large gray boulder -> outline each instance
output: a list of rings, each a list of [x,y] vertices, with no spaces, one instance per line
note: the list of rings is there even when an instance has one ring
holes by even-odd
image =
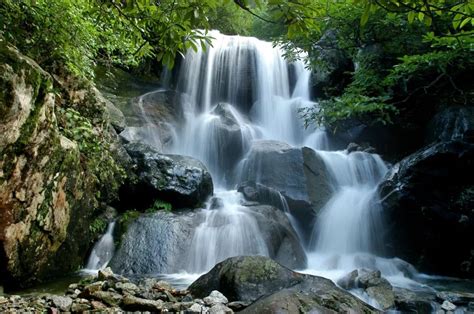
[[[136,166],[136,171],[138,178],[138,182],[133,183],[124,190],[121,198],[125,202],[133,197],[133,207],[128,208],[146,208],[151,206],[156,199],[160,199],[169,202],[176,208],[188,207],[193,208],[201,206],[213,193],[213,185],[211,176],[204,165],[199,161],[193,158],[185,156],[160,154],[150,146],[139,143],[131,143],[124,146]]]
[[[110,264],[113,270],[120,273],[129,274],[171,273],[180,271],[184,269],[189,269],[189,263],[191,256],[193,240],[196,230],[206,219],[205,213],[198,211],[181,211],[176,213],[162,212],[143,215],[136,220],[130,223],[120,241],[120,245]],[[287,267],[302,269],[306,267],[306,256],[296,234],[284,213],[270,206],[262,205],[248,207],[246,213],[255,219],[270,257]],[[222,224],[231,223],[224,214],[216,221]],[[222,245],[228,245],[228,239],[222,238]],[[215,211],[222,210],[216,207]]]
[[[380,186],[380,192],[386,220],[386,237],[385,242],[388,252],[410,262],[417,268],[426,272],[466,277],[472,277],[474,273],[474,257],[472,253],[474,249],[474,243],[465,239],[474,239],[474,214],[472,210],[474,203],[474,181],[472,175],[474,171],[474,144],[461,141],[450,141],[431,145],[407,157],[392,168]],[[450,248],[448,254],[441,248]]]
[[[260,205],[256,206],[248,206],[256,220],[260,231],[267,246],[270,257],[286,267],[294,269],[303,269],[307,267],[307,258],[303,248],[299,239],[287,216],[281,211],[272,206],[264,205]]]
[[[316,152],[311,149],[306,147],[300,148],[294,148],[284,143],[275,141],[261,140],[253,143],[250,151],[245,159],[241,176],[240,183],[242,184],[247,181],[252,181],[273,189],[282,194],[285,198],[288,204],[291,214],[296,217],[302,226],[309,233],[315,216],[324,205],[330,198],[333,192],[330,180],[330,176],[324,162]]]
[[[120,245],[109,265],[116,273],[128,275],[137,274],[175,273],[185,268],[187,259],[187,254],[194,231],[201,221],[200,217],[197,213],[189,212],[181,212],[177,214],[165,212],[159,212],[152,214],[147,214],[140,217],[130,224],[120,241]]]
[[[203,297],[207,295],[213,290],[219,290],[231,301],[256,302],[243,311],[250,313],[273,313],[283,310],[283,313],[291,313],[298,312],[302,309],[308,312],[312,310],[323,310],[344,311],[348,310],[377,311],[348,293],[336,287],[330,280],[319,277],[297,273],[283,266],[268,258],[260,256],[252,257],[238,257],[230,258],[216,265],[212,270],[195,281],[189,288],[190,292],[196,297]]]

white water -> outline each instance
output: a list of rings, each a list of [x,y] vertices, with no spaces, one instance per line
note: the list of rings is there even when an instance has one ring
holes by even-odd
[[[168,275],[181,281],[196,277],[196,274],[208,271],[217,263],[228,257],[240,255],[269,255],[255,220],[242,205],[242,196],[233,189],[237,181],[238,165],[255,139],[270,139],[285,142],[296,147],[307,146],[316,150],[325,162],[331,176],[334,193],[326,205],[322,208],[314,226],[308,251],[308,268],[304,272],[320,275],[335,280],[357,268],[379,269],[394,285],[407,287],[416,283],[409,278],[416,272],[410,265],[397,259],[386,259],[375,256],[379,248],[377,241],[381,238],[380,204],[376,191],[377,185],[387,171],[387,167],[378,155],[359,152],[348,154],[344,151],[328,151],[330,146],[324,129],[305,130],[298,113],[299,109],[312,105],[310,91],[310,73],[300,61],[290,64],[282,57],[283,53],[269,43],[252,38],[235,36],[225,36],[213,31],[213,45],[205,52],[200,49],[196,52],[190,50],[182,62],[178,82],[185,123],[175,127],[176,136],[170,152],[192,156],[204,162],[210,171],[216,188],[216,196],[222,199],[222,206],[212,209],[210,202],[201,213],[204,217],[203,222],[196,230],[192,239],[192,247],[188,257],[188,266],[182,274]],[[283,198],[282,206],[295,227],[294,221]],[[148,126],[152,123],[147,117],[143,117]],[[95,269],[105,264],[95,262]]]
[[[113,236],[113,231],[115,226],[115,222],[111,222],[108,226],[105,234],[101,236],[101,237],[94,246],[85,269],[83,270],[86,272],[95,272],[99,270],[104,269],[108,264],[113,256],[115,249],[114,241]]]
[[[246,255],[259,255],[268,256],[269,254],[264,240],[259,230],[257,222],[250,212],[248,208],[240,205],[243,201],[243,196],[235,191],[216,191],[215,196],[223,201],[221,208],[215,209],[210,209],[211,203],[208,203],[207,208],[202,213],[205,217],[204,222],[196,230],[192,242],[187,271],[198,273],[204,270],[209,270],[217,263],[231,256]]]

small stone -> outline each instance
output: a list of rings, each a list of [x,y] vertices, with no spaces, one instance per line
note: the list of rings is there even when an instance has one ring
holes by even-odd
[[[104,282],[102,281],[97,281],[86,286],[81,294],[86,296],[91,295],[95,292],[100,291],[102,290],[104,286]]]
[[[186,294],[182,299],[181,301],[184,302],[193,302],[193,298],[190,294]]]
[[[193,303],[193,305],[189,308],[187,310],[188,313],[201,313],[205,312],[203,310],[203,306],[197,303]]]
[[[443,310],[448,311],[454,311],[456,309],[456,305],[455,305],[452,303],[446,300],[442,303],[441,307]]]
[[[114,277],[114,274],[111,268],[109,267],[105,267],[107,268],[98,271],[98,279],[101,280],[106,280],[112,277]]]
[[[249,306],[250,304],[250,303],[239,301],[233,301],[235,302],[231,302],[226,306],[228,307],[234,311],[240,311]]]
[[[165,281],[159,281],[155,283],[154,284],[154,288],[159,290],[162,291],[168,290],[172,290],[172,288],[171,284]]]
[[[2,296],[0,296],[0,304],[3,304],[8,303],[8,299]]]
[[[125,293],[125,292],[133,294],[139,290],[139,287],[136,285],[132,283],[128,282],[117,282],[115,286],[116,289]]]
[[[85,303],[74,302],[71,307],[71,311],[74,312],[82,312],[90,310],[90,308],[89,304]]]
[[[73,291],[79,288],[79,285],[76,283],[72,283],[74,284],[70,284],[68,287],[69,290]]]
[[[62,311],[69,311],[73,302],[72,298],[71,298],[67,296],[58,296],[54,295],[50,297],[51,300],[53,305]]]
[[[166,290],[163,292],[166,294],[168,301],[173,302],[177,302],[176,298],[168,291]]]
[[[97,300],[101,301],[106,304],[111,306],[115,306],[119,304],[123,297],[119,294],[113,292],[103,291],[97,291],[92,294],[93,298]]]
[[[375,271],[363,269],[359,269],[358,271],[359,275],[357,278],[357,285],[360,287],[365,289],[371,286],[374,286],[379,284],[379,282],[374,282],[374,280],[381,278],[381,273],[379,270]]]
[[[353,270],[353,271],[349,273],[343,277],[338,280],[337,283],[340,287],[347,290],[352,289],[356,287],[356,279],[358,276],[358,270]]]
[[[216,290],[213,290],[208,297],[204,298],[204,301],[206,305],[210,305],[211,306],[217,304],[227,304],[228,302],[228,300],[223,294]]]
[[[99,301],[93,301],[95,300],[91,301],[92,308],[96,310],[100,310],[108,308],[107,307],[106,305]]]
[[[210,308],[208,313],[211,314],[230,314],[234,312],[229,308],[223,304],[219,303],[214,305]]]
[[[163,308],[163,301],[159,300],[149,300],[136,297],[129,295],[128,295],[123,298],[122,305],[125,310],[130,311],[161,311]]]

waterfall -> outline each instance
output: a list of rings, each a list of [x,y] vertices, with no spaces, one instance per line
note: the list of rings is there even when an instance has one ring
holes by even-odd
[[[91,271],[93,272],[105,268],[110,261],[114,253],[115,247],[113,236],[113,232],[115,225],[115,221],[109,223],[106,232],[96,243],[93,248],[87,264],[85,270],[86,271]]]
[[[324,128],[305,129],[298,111],[316,104],[311,100],[310,85],[311,74],[302,61],[288,62],[280,48],[252,37],[226,36],[214,31],[210,35],[215,38],[207,49],[189,50],[182,61],[177,80],[177,90],[184,120],[173,127],[174,134],[170,153],[192,156],[202,161],[210,171],[216,192],[214,196],[198,214],[200,223],[190,235],[191,244],[184,271],[192,273],[201,273],[209,270],[217,263],[228,257],[240,255],[269,255],[269,249],[254,215],[250,213],[242,195],[235,190],[239,180],[239,174],[246,170],[245,158],[255,140],[277,140],[290,148],[307,146],[315,150],[327,168],[333,193],[329,200],[319,211],[314,223],[307,252],[309,268],[304,271],[334,279],[359,267],[378,268],[386,275],[398,275],[407,264],[399,261],[384,259],[376,256],[382,227],[377,187],[388,169],[379,155],[360,152],[330,151],[330,144]],[[114,251],[110,231],[95,245],[89,267],[96,269],[105,266],[108,260],[102,257],[106,251],[106,241],[112,245],[107,252]],[[277,198],[272,198],[280,209],[285,212],[298,235],[303,238],[282,191],[276,191]],[[142,109],[143,119],[148,125],[154,124]],[[159,139],[150,139],[151,144],[160,145]]]

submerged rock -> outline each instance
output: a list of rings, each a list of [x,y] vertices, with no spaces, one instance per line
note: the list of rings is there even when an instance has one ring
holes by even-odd
[[[213,192],[213,185],[211,176],[204,165],[199,161],[191,157],[176,155],[167,155],[161,154],[148,145],[137,143],[132,143],[124,145],[137,167],[138,182],[129,186],[127,190],[123,190],[123,201],[127,201],[128,197],[133,197],[133,205],[136,208],[145,208],[150,207],[156,199],[167,201],[177,208],[189,207],[193,208],[201,206]]]
[[[230,301],[255,302],[242,312],[246,313],[294,313],[302,310],[306,312],[330,310],[337,311],[377,311],[348,293],[338,288],[329,280],[323,278],[294,272],[270,259],[260,256],[252,257],[236,257],[230,258],[216,265],[212,270],[195,281],[188,289],[193,295],[198,297],[206,295],[212,290],[217,289],[223,292]]]

